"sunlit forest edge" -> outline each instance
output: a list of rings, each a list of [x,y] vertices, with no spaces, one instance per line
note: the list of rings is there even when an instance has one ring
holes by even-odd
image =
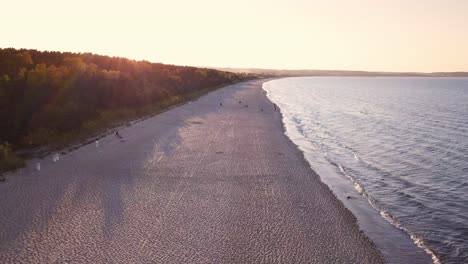
[[[18,150],[57,149],[95,135],[124,122],[160,112],[174,105],[187,101],[220,87],[238,82],[256,78],[255,74],[237,73],[201,68],[171,65],[84,53],[57,52],[7,48],[0,50],[0,172],[23,166],[23,159],[16,154]]]

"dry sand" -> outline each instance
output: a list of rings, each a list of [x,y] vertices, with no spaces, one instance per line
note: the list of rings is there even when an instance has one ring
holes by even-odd
[[[280,113],[274,110],[261,87],[262,81],[257,80],[220,89],[197,100],[120,130],[124,142],[113,134],[101,139],[99,148],[92,143],[61,157],[55,164],[51,156],[41,160],[30,160],[27,167],[12,175],[7,175],[7,181],[0,184],[0,262],[6,263],[384,263],[383,258],[369,239],[360,231],[355,218],[320,180],[305,161],[302,154],[284,134]],[[41,162],[41,171],[35,171],[35,162]]]

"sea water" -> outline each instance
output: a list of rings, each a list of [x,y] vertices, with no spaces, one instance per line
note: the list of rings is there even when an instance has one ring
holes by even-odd
[[[389,222],[401,229],[437,263],[468,263],[468,78],[408,77],[298,77],[270,81],[264,84],[268,97],[280,107],[287,134],[296,145],[303,151],[311,166],[324,179],[329,174],[336,174],[347,184],[352,185],[358,196],[362,196]]]

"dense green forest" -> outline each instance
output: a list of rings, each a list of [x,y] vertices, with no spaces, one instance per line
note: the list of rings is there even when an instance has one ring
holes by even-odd
[[[162,110],[171,105],[182,102],[192,97],[221,86],[252,78],[253,75],[226,72],[210,69],[169,65],[84,53],[55,52],[7,48],[0,51],[0,167],[9,167],[6,163],[15,161],[5,161],[12,149],[37,147],[60,142],[69,142],[78,135],[89,134],[111,124],[116,121],[132,118]]]

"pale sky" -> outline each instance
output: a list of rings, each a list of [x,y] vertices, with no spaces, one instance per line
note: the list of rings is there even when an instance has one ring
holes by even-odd
[[[0,0],[0,47],[29,48],[43,50],[85,52],[181,65],[294,69],[324,69],[398,71],[468,71],[468,0],[257,0],[130,0],[126,1],[90,0],[71,1],[67,0]]]

